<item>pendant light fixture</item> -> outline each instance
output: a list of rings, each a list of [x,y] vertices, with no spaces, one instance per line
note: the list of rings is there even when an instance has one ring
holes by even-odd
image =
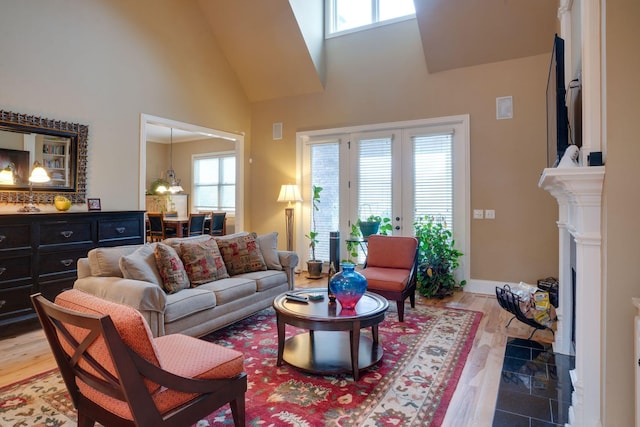
[[[183,188],[180,183],[180,180],[176,178],[175,173],[172,166],[173,152],[173,128],[171,128],[170,132],[170,168],[167,172],[167,177],[170,185],[168,191],[173,194],[183,191]]]

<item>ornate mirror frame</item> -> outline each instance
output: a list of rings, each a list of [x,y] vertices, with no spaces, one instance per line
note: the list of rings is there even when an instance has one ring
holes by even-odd
[[[86,176],[87,168],[88,126],[8,111],[0,110],[0,130],[4,130],[22,133],[31,133],[69,138],[71,142],[71,151],[70,172],[75,178],[71,187],[56,187],[50,188],[33,186],[33,202],[37,204],[52,204],[56,195],[62,195],[68,198],[74,204],[85,204],[87,181]],[[0,185],[0,203],[25,203],[29,201],[29,189],[20,188],[12,189],[11,185]]]

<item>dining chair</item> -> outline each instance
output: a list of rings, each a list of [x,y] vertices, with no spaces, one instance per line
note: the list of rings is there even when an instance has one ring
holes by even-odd
[[[415,308],[416,275],[418,240],[414,237],[373,235],[368,237],[368,254],[364,268],[359,272],[367,278],[368,285],[367,290],[378,294],[388,299],[396,302],[399,321],[404,321],[404,300],[409,296],[411,307]]]
[[[204,227],[206,216],[206,214],[202,213],[190,213],[189,217],[187,229],[187,236],[195,236],[204,234]]]
[[[164,238],[176,237],[177,235],[177,230],[176,226],[171,226],[173,225],[167,226],[165,223],[164,228],[165,226]],[[167,211],[163,212],[163,219],[166,218],[177,218],[178,216],[178,212],[176,211]]]
[[[210,234],[214,236],[226,235],[226,212],[212,212],[211,215],[210,230]]]
[[[148,234],[150,242],[155,242],[163,240],[165,235],[163,216],[162,213],[147,213],[148,222],[149,226]]]
[[[129,306],[108,301],[73,288],[60,294],[53,303],[40,294],[32,295],[31,299],[77,413],[77,425],[81,427],[94,426],[96,422],[106,426],[171,427],[194,425],[220,407],[229,403],[236,427],[245,426],[245,395],[247,383],[242,352],[182,334],[174,334],[153,338],[149,327],[141,313]]]

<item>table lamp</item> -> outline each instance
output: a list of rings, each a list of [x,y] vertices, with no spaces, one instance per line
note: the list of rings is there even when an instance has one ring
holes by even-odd
[[[302,200],[297,184],[286,184],[281,186],[281,189],[277,201],[280,202],[288,202],[288,206],[285,208],[286,228],[287,247],[287,251],[293,251],[293,236],[294,214],[294,208],[291,202],[301,202]]]
[[[29,177],[29,203],[18,210],[18,212],[38,212],[41,210],[35,206],[33,202],[33,183],[42,183],[49,182],[50,178],[45,169],[40,165],[38,161],[34,161],[33,168],[31,174]]]

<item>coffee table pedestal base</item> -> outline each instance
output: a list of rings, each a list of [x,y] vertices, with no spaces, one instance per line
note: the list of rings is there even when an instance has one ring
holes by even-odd
[[[359,370],[367,368],[377,363],[383,358],[383,347],[367,336],[359,334],[359,343],[356,348],[358,352],[356,370],[352,364],[351,350],[352,346],[349,331],[314,331],[293,336],[285,341],[283,355],[283,360],[289,364],[303,371],[318,374],[332,374],[348,372],[352,372],[355,381],[359,379]]]

